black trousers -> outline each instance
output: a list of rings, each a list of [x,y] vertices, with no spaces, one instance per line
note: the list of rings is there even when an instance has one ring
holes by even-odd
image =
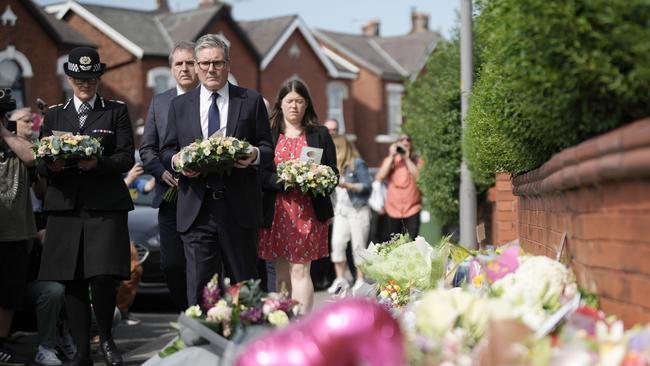
[[[404,218],[399,219],[390,217],[388,219],[388,225],[389,231],[391,235],[397,233],[407,233],[410,235],[411,239],[415,239],[419,233],[420,225],[420,212],[418,212],[411,216]]]
[[[213,199],[206,194],[197,217],[190,228],[181,235],[185,251],[187,274],[187,300],[189,305],[201,304],[202,298],[202,291],[204,286],[216,272],[220,275],[220,280],[223,280],[224,269],[228,274],[232,283],[258,277],[257,264],[257,230],[252,228],[244,228],[233,218],[224,199]]]
[[[158,212],[158,221],[160,237],[160,262],[161,269],[165,277],[173,303],[177,312],[184,311],[188,306],[187,301],[186,262],[183,243],[176,227],[176,204],[172,203],[162,202]]]

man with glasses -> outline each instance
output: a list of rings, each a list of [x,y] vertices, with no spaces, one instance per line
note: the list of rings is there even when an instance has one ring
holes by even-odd
[[[187,169],[180,172],[177,206],[177,228],[184,244],[187,266],[188,304],[200,304],[202,288],[216,272],[221,274],[224,266],[232,282],[236,282],[257,277],[257,232],[261,215],[261,193],[257,166],[265,166],[272,163],[273,153],[267,112],[261,95],[255,91],[230,84],[227,79],[230,69],[229,46],[219,35],[208,34],[201,37],[196,43],[194,54],[201,86],[172,100],[169,111],[167,129],[161,153],[163,161],[168,170],[177,170],[176,161],[179,150],[198,139],[207,138],[218,132],[247,141],[253,146],[247,158],[237,161],[230,175],[221,176],[215,173],[204,175]]]
[[[111,331],[116,300],[117,280],[129,279],[130,273],[130,257],[127,215],[134,205],[121,176],[134,166],[133,131],[127,108],[124,103],[106,100],[97,94],[100,79],[106,68],[95,49],[86,47],[77,47],[70,52],[64,68],[68,81],[75,95],[64,104],[51,107],[45,114],[41,133],[42,137],[66,132],[90,136],[98,139],[102,147],[102,154],[84,159],[59,159],[38,164],[39,173],[49,180],[43,208],[48,215],[45,240],[39,278],[43,280],[60,281],[65,285],[65,302],[68,324],[78,350],[72,365],[92,365],[89,342],[91,308],[88,288],[91,289],[92,307],[95,313],[100,337],[100,346],[106,365],[122,365],[122,358],[113,340]]]
[[[177,96],[196,88],[198,83],[193,52],[195,43],[182,41],[175,44],[169,58],[172,73],[177,83],[176,87],[170,89],[153,97],[149,109],[145,123],[142,146],[140,152],[145,172],[155,177],[156,181],[152,206],[159,209],[158,214],[158,220],[160,236],[160,264],[177,312],[184,311],[187,307],[187,293],[185,269],[185,258],[183,246],[180,236],[176,229],[176,202],[167,202],[163,200],[164,193],[171,187],[176,187],[178,183],[172,172],[164,167],[159,154],[167,128],[167,119],[171,100]]]

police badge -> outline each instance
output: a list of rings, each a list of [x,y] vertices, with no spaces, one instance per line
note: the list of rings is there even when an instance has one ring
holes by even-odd
[[[90,70],[92,66],[90,66],[91,60],[91,58],[87,56],[82,56],[79,60],[80,64],[81,64],[80,68],[84,71],[88,71]]]

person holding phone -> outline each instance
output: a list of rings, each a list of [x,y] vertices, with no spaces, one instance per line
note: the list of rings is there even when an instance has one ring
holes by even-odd
[[[388,228],[390,233],[408,233],[413,239],[419,234],[420,220],[419,216],[422,206],[421,193],[417,185],[417,178],[425,162],[419,156],[413,153],[413,145],[410,136],[402,134],[397,141],[389,146],[389,154],[383,161],[376,175],[376,180],[385,181],[387,186],[387,192],[385,204],[385,210],[388,217]]]

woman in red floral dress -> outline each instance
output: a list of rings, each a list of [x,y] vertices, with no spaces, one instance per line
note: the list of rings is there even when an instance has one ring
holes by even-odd
[[[278,290],[283,283],[293,298],[301,303],[303,313],[309,312],[313,304],[314,289],[310,274],[311,261],[328,256],[328,225],[334,215],[329,195],[316,197],[308,193],[303,193],[297,189],[284,190],[277,182],[276,165],[284,161],[300,158],[302,147],[307,146],[324,149],[321,164],[329,165],[337,173],[335,148],[327,129],[319,124],[306,86],[301,81],[293,80],[282,86],[279,92],[270,118],[272,136],[275,147],[275,157],[273,166],[265,168],[262,174],[263,184],[263,226],[259,233],[258,253],[260,258],[273,261],[275,267]]]

